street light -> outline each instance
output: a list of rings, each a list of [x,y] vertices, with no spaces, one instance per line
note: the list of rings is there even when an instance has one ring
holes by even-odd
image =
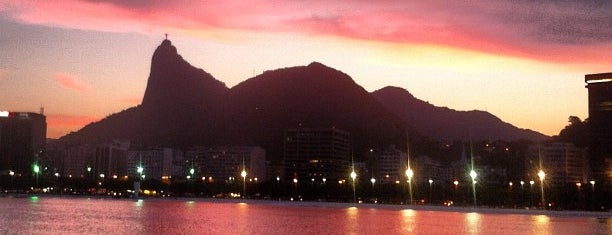
[[[143,169],[142,165],[139,165],[137,168],[137,173],[140,175],[139,180],[143,180],[145,179],[145,175],[143,174],[144,172],[144,167]]]
[[[247,173],[245,169],[243,167],[242,173],[241,171],[241,175],[243,178],[243,198],[245,198],[246,194],[246,179]]]
[[[350,174],[351,180],[352,178],[353,194],[354,201],[356,204],[356,197],[355,182],[357,175],[355,171],[354,172],[354,168]]]
[[[454,180],[453,182],[454,186],[454,201],[457,201],[457,190],[459,182],[458,180]]]
[[[10,169],[9,173],[11,180],[11,189],[13,185],[13,178],[15,174],[15,172],[11,170]]]
[[[412,192],[411,181],[414,175],[414,174],[413,170],[409,167],[408,168],[406,171],[406,175],[408,178],[409,190],[410,204],[412,204],[413,198]]]
[[[370,181],[372,185],[371,192],[371,196],[374,197],[374,188],[376,180],[373,176],[370,180]]]
[[[546,208],[545,198],[544,191],[544,182],[545,174],[543,170],[540,170],[537,174],[541,182],[540,187],[541,185],[541,196],[542,204],[543,208]]]
[[[35,173],[36,179],[36,187],[38,187],[39,174],[40,170],[40,166],[36,163],[34,163],[33,168],[33,172]]]
[[[432,188],[433,180],[431,179],[428,180],[429,184],[429,202],[431,205],[432,201]]]
[[[595,180],[592,180],[588,182],[591,184],[593,192],[594,190],[595,184]]]
[[[472,169],[469,174],[472,180],[473,184],[473,198],[474,204],[475,206],[477,205],[476,190],[476,186],[475,188],[477,173]]]

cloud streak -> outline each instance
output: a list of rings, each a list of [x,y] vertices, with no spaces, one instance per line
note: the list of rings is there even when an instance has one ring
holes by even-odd
[[[76,91],[81,92],[87,92],[91,90],[90,86],[87,84],[81,81],[77,78],[71,75],[59,72],[56,72],[53,76],[54,80],[56,81],[59,86]]]
[[[26,23],[92,30],[128,32],[162,32],[207,31],[216,29],[267,32],[279,32],[300,33],[307,35],[329,35],[356,39],[409,44],[423,44],[459,48],[493,54],[561,63],[610,63],[612,56],[607,53],[612,46],[612,3],[585,1],[435,1],[278,1],[264,0],[250,1],[247,8],[242,1],[173,1],[169,2],[136,0],[132,1],[106,0],[60,0],[51,2],[43,1],[6,1],[0,8],[16,20]]]
[[[68,115],[61,115],[51,114],[46,116],[46,120],[48,125],[48,138],[58,138],[67,133],[73,131],[77,130],[90,123],[100,120],[102,118],[88,116]]]

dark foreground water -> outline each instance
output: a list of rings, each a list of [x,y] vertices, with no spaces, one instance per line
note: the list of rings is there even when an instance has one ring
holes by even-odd
[[[612,234],[612,219],[606,214],[583,215],[553,214],[546,215],[514,214],[487,211],[483,212],[468,212],[440,211],[404,209],[400,206],[391,207],[381,206],[363,206],[353,207],[349,204],[306,203],[255,201],[239,202],[235,201],[183,200],[125,200],[47,197],[32,197],[8,198],[0,198],[0,234],[379,234],[525,234]]]

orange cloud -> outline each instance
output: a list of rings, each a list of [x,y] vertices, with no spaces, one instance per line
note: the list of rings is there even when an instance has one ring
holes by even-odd
[[[303,1],[283,1],[261,0],[250,1],[247,8],[242,1],[196,1],[90,0],[73,0],[41,1],[7,1],[0,9],[10,17],[26,23],[47,25],[90,30],[127,32],[137,31],[147,33],[180,32],[217,29],[242,30],[264,32],[282,32],[339,36],[349,38],[401,43],[439,45],[513,57],[527,58],[558,63],[599,64],[612,65],[612,56],[608,52],[612,46],[612,31],[608,22],[612,4],[587,1],[510,1],[359,1],[325,1],[321,0]]]
[[[72,131],[76,131],[81,128],[90,123],[101,120],[102,119],[98,117],[84,116],[57,115],[50,114],[46,116],[47,126],[48,131],[47,136],[50,138],[58,138]]]
[[[59,72],[58,72],[53,75],[53,77],[55,80],[60,86],[65,88],[70,89],[81,92],[87,92],[91,89],[89,85],[84,83],[77,78],[71,75],[66,74]]]

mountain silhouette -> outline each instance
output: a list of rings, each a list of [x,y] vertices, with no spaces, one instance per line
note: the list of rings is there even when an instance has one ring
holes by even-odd
[[[490,114],[478,111],[462,112],[432,106],[415,98],[403,89],[389,87],[370,93],[357,84],[346,74],[317,62],[304,66],[299,66],[268,71],[247,80],[230,89],[204,70],[194,67],[182,58],[169,40],[164,40],[153,54],[150,73],[142,104],[109,116],[61,138],[59,143],[92,144],[108,142],[114,139],[129,139],[137,146],[160,146],[184,148],[196,145],[258,145],[265,148],[270,161],[278,163],[282,159],[283,137],[285,130],[298,127],[313,128],[338,128],[350,132],[353,151],[357,157],[368,149],[394,145],[405,150],[407,131],[411,139],[426,136],[435,138],[464,139],[471,133],[474,139],[537,139],[546,137],[533,131],[519,129],[502,121]]]
[[[508,123],[504,122],[497,117],[487,112],[474,110],[475,111],[458,111],[444,107],[438,107],[423,101],[416,98],[406,90],[402,88],[394,87],[389,86],[373,92],[372,94],[393,113],[402,119],[405,123],[409,123],[416,128],[417,131],[429,137],[444,140],[465,140],[469,139],[478,140],[505,140],[509,141],[513,140],[522,139],[537,141],[549,138],[542,134],[531,130],[518,128]]]
[[[98,122],[92,123],[75,133],[70,133],[60,139],[64,141],[76,143],[91,143],[106,142],[116,138],[130,139],[138,144],[145,145],[184,147],[196,144],[209,143],[210,138],[206,138],[218,125],[219,115],[229,90],[225,85],[203,70],[192,66],[179,55],[176,49],[169,40],[164,40],[154,53],[152,59],[150,72],[144,97],[141,105],[110,116]]]
[[[167,38],[155,51],[152,58],[150,74],[141,106],[140,128],[142,132],[140,138],[144,144],[180,146],[184,147],[192,144],[207,143],[214,130],[219,124],[220,117],[225,99],[229,90],[225,85],[203,70],[192,66],[179,55],[176,49]]]
[[[317,62],[313,62],[307,66],[300,66],[267,71],[260,75],[245,81],[230,89],[228,116],[224,119],[229,122],[226,126],[233,141],[243,136],[247,142],[269,143],[268,149],[272,155],[280,155],[282,148],[283,132],[288,128],[304,127],[308,128],[335,127],[350,132],[353,144],[353,151],[360,153],[370,148],[394,144],[400,146],[405,145],[406,130],[408,126],[385,108],[364,89],[356,83],[346,74]]]

